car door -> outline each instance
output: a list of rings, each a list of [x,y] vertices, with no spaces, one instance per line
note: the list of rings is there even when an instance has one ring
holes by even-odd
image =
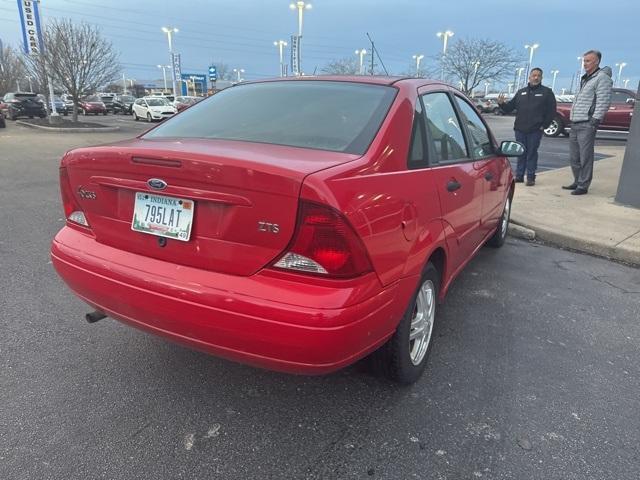
[[[634,105],[632,103],[628,103],[628,99],[632,99],[635,97],[628,92],[623,90],[614,90],[612,93],[612,97],[611,104],[608,111],[605,115],[604,120],[601,125],[601,128],[625,130],[629,129],[633,112]]]
[[[469,155],[459,117],[447,92],[437,91],[420,94],[426,129],[428,146],[433,164],[431,175],[440,201],[442,218],[445,225],[449,255],[456,270],[468,260],[482,240],[482,234],[480,230],[480,221],[482,213],[482,198],[485,182],[483,169],[478,167]]]
[[[481,223],[480,227],[485,236],[494,231],[502,214],[508,182],[507,160],[503,157],[496,155],[497,146],[487,126],[482,119],[465,99],[458,95],[454,95],[456,106],[459,108],[469,147],[471,158],[475,160],[474,166],[481,171],[484,178]]]

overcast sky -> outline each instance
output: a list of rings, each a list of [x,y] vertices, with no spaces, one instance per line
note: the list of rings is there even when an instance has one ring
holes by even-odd
[[[551,85],[551,70],[558,68],[557,89],[568,86],[578,66],[577,56],[591,48],[603,51],[603,65],[611,65],[617,78],[617,63],[626,62],[621,78],[630,78],[629,88],[636,89],[640,78],[640,0],[577,0],[549,2],[510,0],[452,0],[444,1],[394,0],[385,2],[358,0],[311,0],[313,7],[304,14],[302,63],[305,73],[319,72],[329,61],[346,57],[355,57],[355,49],[370,48],[366,33],[371,35],[388,70],[395,74],[408,71],[415,65],[412,54],[424,54],[428,66],[434,63],[433,57],[442,51],[442,42],[435,33],[448,28],[456,34],[450,41],[460,38],[488,38],[503,42],[522,54],[524,64],[529,59],[524,44],[539,43],[532,62],[545,70],[545,83]],[[182,73],[205,73],[209,63],[223,62],[231,68],[243,68],[246,80],[279,75],[278,50],[272,43],[276,40],[286,40],[297,31],[297,14],[289,8],[289,0],[201,0],[179,1],[151,0],[42,0],[43,18],[66,17],[98,25],[120,53],[120,60],[128,78],[155,81],[163,77],[156,65],[169,63],[167,39],[159,28],[173,25],[181,30],[175,37],[174,49],[182,54]],[[19,46],[21,41],[16,0],[0,0],[0,38],[6,45]]]

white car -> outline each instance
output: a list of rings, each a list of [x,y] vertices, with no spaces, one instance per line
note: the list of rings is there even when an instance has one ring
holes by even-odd
[[[132,106],[132,111],[134,120],[145,119],[149,122],[156,120],[162,120],[170,117],[177,113],[177,109],[167,99],[160,97],[144,97],[136,100]]]

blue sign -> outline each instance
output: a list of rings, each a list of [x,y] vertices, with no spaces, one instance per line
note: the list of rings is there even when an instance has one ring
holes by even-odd
[[[181,73],[182,95],[201,94],[205,94],[207,87],[207,79],[206,75],[201,74]]]
[[[40,24],[40,17],[38,7],[38,2],[34,0],[17,0],[24,45],[24,50],[27,55],[39,55],[43,50],[42,34]]]
[[[217,71],[216,66],[212,65],[213,66],[209,66],[208,71],[209,75],[209,79],[211,82],[215,82],[217,79]]]

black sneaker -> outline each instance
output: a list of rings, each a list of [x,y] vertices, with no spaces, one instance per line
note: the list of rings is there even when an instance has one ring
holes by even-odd
[[[515,183],[522,183],[524,182],[524,178],[522,177],[516,177],[515,179]]]
[[[572,184],[564,186],[562,186],[562,189],[569,190],[575,190],[577,189],[577,185],[576,183],[572,183]]]
[[[577,188],[571,192],[571,195],[583,195],[588,193],[587,189]]]
[[[526,182],[526,186],[534,186],[535,184],[535,180],[533,179],[528,179]]]

